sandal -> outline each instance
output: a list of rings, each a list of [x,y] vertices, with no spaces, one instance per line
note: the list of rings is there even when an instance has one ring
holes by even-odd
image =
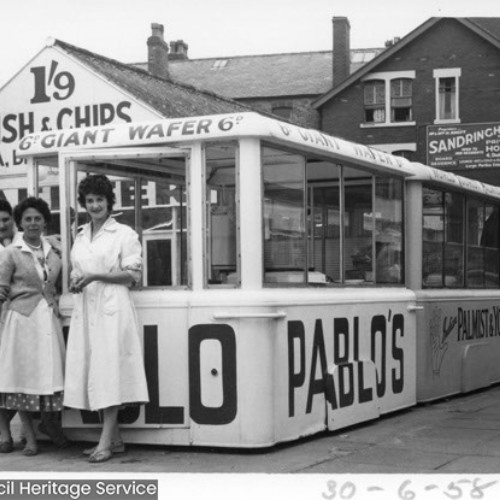
[[[38,449],[36,445],[26,445],[23,450],[22,453],[24,456],[34,456],[38,454]]]
[[[12,439],[9,440],[0,442],[0,453],[9,453],[13,451],[14,450],[13,443]]]
[[[96,450],[88,459],[89,463],[99,463],[107,461],[112,458],[113,454],[112,450],[108,448],[106,449],[100,450]]]
[[[109,448],[112,453],[116,454],[123,453],[126,451],[124,442],[122,440],[118,441],[112,442],[110,448]],[[95,453],[97,449],[97,445],[91,448],[84,449],[82,453],[86,456],[90,456],[94,454]]]

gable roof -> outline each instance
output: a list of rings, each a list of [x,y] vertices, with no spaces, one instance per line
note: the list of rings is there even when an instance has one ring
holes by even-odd
[[[444,17],[433,17],[428,20],[419,26],[386,50],[382,52],[335,87],[330,89],[329,91],[312,103],[314,108],[318,108],[331,99],[336,95],[370,72],[379,65],[391,57],[426,31],[439,22],[446,19],[452,19],[461,23],[500,49],[500,18],[466,18]]]
[[[457,18],[457,20],[462,21],[465,25],[469,24],[471,28],[475,26],[480,30],[484,32],[481,36],[485,37],[489,35],[495,40],[500,43],[500,18],[496,17],[470,17],[468,18]]]
[[[332,51],[319,51],[317,52],[289,53],[195,59],[169,60],[169,72],[173,80],[225,95],[234,99],[295,96],[316,96],[324,94],[331,88],[333,72],[332,65]],[[372,47],[371,49],[351,49],[351,72],[356,70],[385,49]],[[147,69],[147,63],[139,63],[134,66]]]
[[[256,111],[250,107],[214,93],[201,90],[187,84],[157,77],[143,70],[74,46],[59,40],[53,40],[52,45],[59,48],[85,65],[139,100],[151,106],[164,116],[170,118],[249,111]]]

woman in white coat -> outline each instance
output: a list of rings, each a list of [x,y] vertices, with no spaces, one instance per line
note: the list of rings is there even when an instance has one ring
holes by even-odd
[[[84,451],[91,463],[103,462],[124,449],[118,426],[118,411],[122,405],[148,403],[148,394],[137,317],[129,290],[141,278],[141,246],[136,232],[128,226],[117,222],[110,214],[115,200],[112,184],[105,175],[90,175],[81,181],[78,187],[78,200],[90,217],[90,221],[78,231],[71,253],[72,268],[70,289],[74,294],[74,308],[71,320],[67,348],[64,405],[73,408],[93,411],[102,410],[103,426],[98,444],[93,448]]]

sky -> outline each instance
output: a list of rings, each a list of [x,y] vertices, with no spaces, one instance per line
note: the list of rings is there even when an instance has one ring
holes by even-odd
[[[500,2],[496,0],[204,0],[2,0],[0,7],[0,87],[37,54],[51,37],[126,63],[147,61],[147,39],[151,33],[151,23],[164,24],[166,42],[183,39],[189,46],[190,59],[230,56],[330,50],[332,45],[332,16],[343,16],[349,19],[351,27],[351,48],[383,47],[386,40],[404,36],[431,17],[500,17]]]

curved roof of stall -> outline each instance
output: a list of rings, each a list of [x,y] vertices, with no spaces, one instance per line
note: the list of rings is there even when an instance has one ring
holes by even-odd
[[[382,173],[396,174],[406,176],[415,175],[415,169],[412,163],[405,159],[373,148],[334,137],[316,130],[304,128],[263,116],[253,112],[169,119],[160,119],[152,121],[84,128],[60,130],[31,134],[23,138],[19,144],[19,156],[47,156],[62,151],[70,151],[101,148],[160,145],[179,147],[195,140],[227,140],[245,137],[254,137],[291,147],[298,146],[302,149],[331,159]]]
[[[408,179],[410,181],[428,181],[446,188],[465,191],[500,199],[500,187],[487,184],[449,172],[418,163],[413,163],[415,174]]]
[[[440,186],[475,193],[500,200],[500,187],[487,184],[405,159],[370,147],[334,137],[316,130],[304,128],[260,115],[253,112],[213,115],[158,120],[143,122],[51,131],[27,135],[19,143],[19,157],[55,155],[60,152],[72,152],[98,149],[104,151],[111,148],[161,145],[173,147],[180,147],[196,140],[233,140],[239,138],[257,138],[290,147],[298,146],[302,149],[334,160],[380,173],[396,174],[404,176],[410,181],[428,181]]]

